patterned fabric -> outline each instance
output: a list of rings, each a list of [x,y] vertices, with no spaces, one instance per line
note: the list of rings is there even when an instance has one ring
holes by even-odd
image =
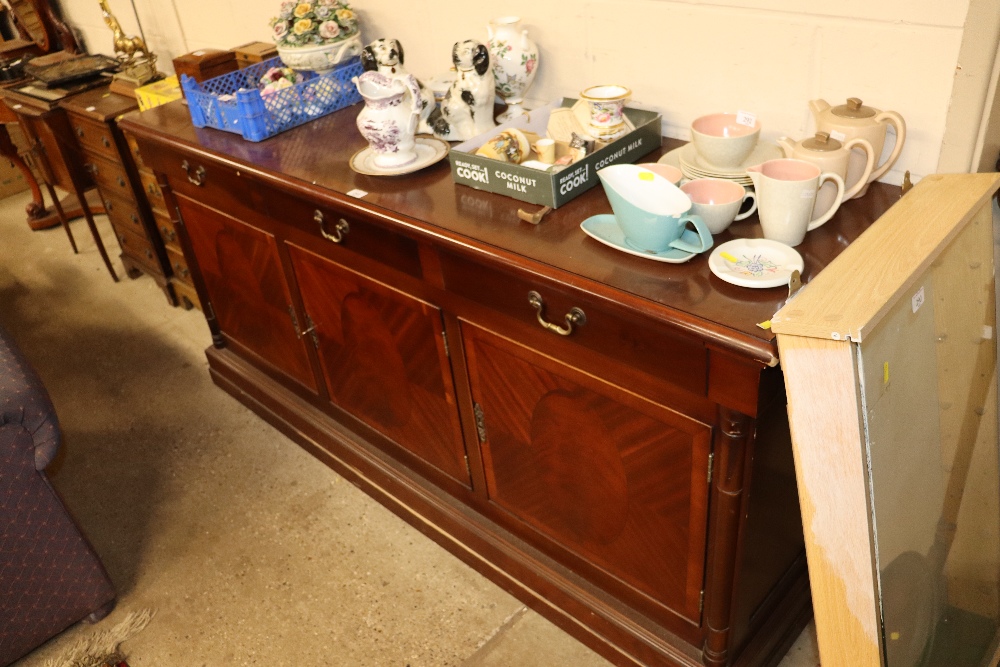
[[[54,457],[59,441],[58,424],[46,391],[4,331],[0,328],[0,667],[9,664],[53,636],[95,611],[108,609],[115,597],[114,589],[99,559],[78,529],[41,469]]]

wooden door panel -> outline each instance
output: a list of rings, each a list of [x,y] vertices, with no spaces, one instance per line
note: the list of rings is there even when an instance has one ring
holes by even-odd
[[[311,252],[290,244],[289,249],[305,308],[318,336],[320,364],[333,402],[432,466],[468,487],[471,483],[461,433],[450,366],[444,349],[442,317],[438,308],[368,278]]]
[[[298,337],[290,311],[293,303],[274,237],[229,216],[181,196],[177,196],[178,204],[221,332],[259,356],[315,393],[317,385],[304,340]]]
[[[507,340],[463,322],[463,333],[475,401],[481,406],[485,437],[483,455],[490,501],[558,544],[632,589],[633,598],[649,597],[698,625],[700,621],[700,596],[703,583],[709,486],[707,477],[712,428]]]

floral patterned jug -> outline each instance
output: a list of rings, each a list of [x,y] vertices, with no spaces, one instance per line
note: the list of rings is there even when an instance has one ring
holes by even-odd
[[[365,102],[365,107],[357,116],[357,125],[361,133],[369,143],[374,156],[373,161],[376,167],[386,169],[397,168],[413,162],[417,157],[414,137],[421,109],[420,89],[414,76],[408,75],[404,78],[393,78],[375,71],[369,71],[352,79]]]
[[[522,106],[525,91],[529,88],[537,72],[539,52],[536,44],[529,38],[527,30],[521,28],[521,19],[515,15],[491,20],[488,26],[488,45],[493,61],[493,70],[496,83],[496,94],[504,100],[509,108],[496,119],[501,123],[526,113]]]

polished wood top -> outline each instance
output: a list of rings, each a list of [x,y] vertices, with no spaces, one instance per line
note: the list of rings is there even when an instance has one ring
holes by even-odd
[[[751,289],[730,285],[710,273],[705,252],[684,264],[666,264],[619,252],[586,236],[579,224],[591,215],[611,212],[610,205],[600,185],[547,215],[537,227],[517,219],[518,208],[534,211],[539,207],[453,183],[447,159],[412,175],[377,177],[356,174],[349,166],[350,157],[367,145],[354,124],[361,105],[349,107],[258,143],[245,141],[238,135],[209,128],[193,128],[185,102],[179,101],[123,117],[121,126],[139,137],[177,147],[242,170],[244,175],[332,201],[360,212],[369,212],[396,223],[408,234],[446,239],[464,252],[490,256],[501,262],[540,272],[678,326],[701,339],[765,363],[773,363],[778,356],[774,333],[756,326],[769,319],[787,299],[787,288]],[[828,224],[809,233],[798,249],[805,261],[804,282],[808,282],[900,198],[900,188],[876,182],[864,198],[845,203]],[[756,238],[763,236],[755,214],[714,238],[717,245],[737,237]],[[682,142],[665,138],[663,147],[639,161],[653,161]],[[343,194],[358,188],[369,193],[359,200]]]
[[[109,84],[71,96],[60,102],[60,106],[66,109],[104,123],[122,114],[138,109],[138,102],[134,98],[111,92]]]

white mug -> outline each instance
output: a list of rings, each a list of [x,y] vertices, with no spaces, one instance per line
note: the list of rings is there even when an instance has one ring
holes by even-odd
[[[840,207],[844,194],[844,181],[839,175],[831,172],[821,172],[817,166],[799,159],[784,158],[771,160],[748,168],[747,173],[753,181],[758,205],[758,214],[765,238],[793,246],[800,244],[807,232],[817,228],[829,220]],[[817,193],[821,184],[832,180],[838,189],[830,209],[816,219],[811,219]]]

